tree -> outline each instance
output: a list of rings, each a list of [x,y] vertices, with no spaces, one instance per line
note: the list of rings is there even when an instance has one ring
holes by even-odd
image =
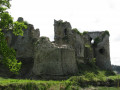
[[[10,4],[10,0],[0,0],[0,63],[4,64],[7,68],[8,67],[11,72],[16,73],[20,70],[21,66],[21,62],[18,62],[18,60],[16,60],[16,53],[14,49],[9,47],[7,44],[7,41],[5,40],[5,36],[3,32],[6,30],[7,31],[11,30],[12,31],[14,35],[23,35],[23,30],[21,29],[26,28],[28,27],[25,25],[24,26],[24,22],[17,22],[19,21],[14,22],[12,17],[7,11],[7,9],[9,9],[11,5]]]

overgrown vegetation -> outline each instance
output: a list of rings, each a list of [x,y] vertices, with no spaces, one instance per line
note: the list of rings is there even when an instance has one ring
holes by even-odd
[[[91,52],[92,50],[92,48],[90,44],[85,44],[85,48],[88,48]]]
[[[72,31],[80,35],[82,35],[82,32],[81,34],[77,28],[73,28]]]
[[[98,37],[97,36],[94,40],[94,45],[97,46],[97,44],[103,40],[106,35],[110,36],[109,31],[107,31],[107,30],[102,33],[102,38]]]
[[[88,31],[84,31],[83,34],[84,35],[88,33]]]
[[[54,81],[50,80],[51,81],[34,80],[30,80],[14,79],[10,79],[0,78],[0,89],[9,90],[7,89],[11,90],[9,89],[14,89],[19,90],[17,89],[24,90],[79,90],[83,88],[90,88],[94,86],[97,88],[99,88],[98,90],[100,89],[100,87],[97,86],[106,86],[106,87],[110,86],[115,87],[113,88],[118,87],[119,87],[118,82],[119,84],[120,78],[119,80],[120,75],[115,75],[109,71],[100,70],[96,72],[90,72],[92,71],[86,72],[80,76],[73,76],[71,77],[67,80],[58,81]],[[101,87],[101,88],[105,88],[105,87]]]
[[[98,43],[102,41],[101,40],[99,37],[96,37],[94,40],[94,44],[96,47]]]
[[[2,63],[12,71],[12,72],[17,73],[19,70],[21,66],[21,62],[18,62],[16,59],[16,53],[14,49],[9,47],[8,48],[7,39],[6,37],[5,39],[4,32],[8,31],[12,31],[14,35],[23,35],[23,31],[22,30],[23,28],[27,28],[26,24],[25,26],[23,22],[14,22],[12,17],[6,10],[10,8],[11,4],[10,6],[10,0],[0,0],[0,63]]]
[[[105,30],[102,35],[102,40],[106,35],[110,36],[109,31],[107,30]]]
[[[89,86],[90,85],[97,86],[101,85],[106,86],[115,86],[119,87],[120,82],[119,84],[120,78],[119,80],[120,75],[116,75],[111,71],[107,71],[99,69],[95,64],[96,59],[94,58],[92,58],[88,63],[79,65],[79,70],[78,76],[73,76],[68,79],[69,80],[57,81],[47,81],[33,80],[11,79],[7,78],[9,79],[1,78],[0,76],[0,90],[13,90],[11,89],[18,90],[38,90],[38,89],[43,90],[64,90],[77,90],[81,89],[81,87]],[[14,49],[9,47],[6,39],[3,32],[11,30],[12,31],[14,35],[23,35],[23,31],[22,30],[23,28],[27,28],[28,22],[24,21],[25,22],[17,22],[19,21],[13,22],[13,19],[10,14],[6,11],[10,6],[9,0],[0,0],[0,63],[2,63],[8,67],[12,72],[17,73],[19,70],[21,66],[21,62],[18,62],[16,59],[16,53]],[[100,41],[100,39],[98,36],[95,40],[95,44],[97,45]],[[73,30],[73,31],[80,35],[82,35],[75,27]],[[109,31],[105,31],[102,35],[104,38],[106,34],[109,35]],[[91,48],[91,46],[86,44],[85,47],[90,48]],[[41,37],[41,40],[47,39],[45,37]],[[84,35],[88,33],[88,32],[84,31],[83,34]],[[62,19],[59,23],[63,23]],[[67,37],[63,38],[66,39]]]

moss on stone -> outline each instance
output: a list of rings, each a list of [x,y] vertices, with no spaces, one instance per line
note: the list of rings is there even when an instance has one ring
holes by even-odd
[[[90,44],[85,44],[85,48],[89,48],[90,51],[92,51],[92,48]]]
[[[87,31],[85,31],[84,30],[83,35],[85,35],[89,32]]]
[[[82,32],[81,34],[77,28],[73,28],[72,31],[78,33],[76,34],[82,35]]]
[[[97,45],[100,41],[101,43],[101,39],[98,37],[97,36],[94,40],[94,45]]]
[[[105,31],[104,31],[102,35],[102,40],[106,35],[110,36],[109,31],[107,30]]]

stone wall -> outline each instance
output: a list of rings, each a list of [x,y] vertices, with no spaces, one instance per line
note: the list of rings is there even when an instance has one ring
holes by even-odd
[[[52,44],[49,40],[49,39],[45,37],[41,37],[36,44],[35,49],[34,60],[33,73],[36,75],[40,75],[38,76],[43,75],[67,75],[74,74],[78,72],[77,66],[75,58],[75,53],[73,49],[66,47],[67,48],[60,46],[62,47],[57,46],[56,47],[54,43]]]
[[[71,44],[69,43],[73,41],[71,41],[72,35],[72,30],[71,32],[72,28],[69,22],[64,22],[61,20],[58,21],[54,20],[54,37],[55,41],[58,45],[67,44]]]
[[[21,72],[21,77],[32,77],[31,75],[32,73],[35,77],[44,75],[57,76],[64,76],[70,75],[77,74],[80,69],[78,70],[79,65],[81,65],[81,63],[87,63],[94,58],[96,58],[96,65],[103,69],[111,70],[110,54],[109,47],[109,36],[102,31],[103,32],[87,32],[87,33],[83,35],[73,30],[69,22],[64,22],[61,20],[58,21],[54,20],[54,32],[55,36],[54,37],[55,41],[54,42],[50,42],[49,38],[45,37],[40,37],[40,33],[39,29],[34,29],[34,26],[31,24],[27,24],[28,28],[23,30],[24,31],[24,35],[22,36],[16,36],[11,33],[12,32],[5,31],[5,36],[9,46],[14,48],[16,51],[18,60],[22,61],[22,68],[20,72]],[[18,21],[20,22],[24,22],[23,18],[19,18]],[[97,40],[95,39],[98,38],[99,40],[99,42],[94,40]],[[93,42],[90,41],[92,41],[93,39]]]
[[[113,69],[111,67],[110,55],[109,42],[109,36],[110,35],[106,34],[106,31],[102,31],[100,32],[89,32],[88,34],[94,41],[93,46],[94,44],[93,50],[94,48],[94,56],[96,59],[96,65],[103,69],[109,70]]]

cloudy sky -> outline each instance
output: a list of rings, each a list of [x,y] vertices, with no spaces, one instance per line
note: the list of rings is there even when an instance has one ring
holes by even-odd
[[[35,28],[39,28],[41,36],[45,36],[49,37],[51,41],[53,41],[54,35],[54,26],[53,28],[54,19],[58,20],[62,19],[63,21],[67,21],[71,23],[73,29],[74,28],[78,28],[80,32],[87,31],[100,31],[109,30],[110,34],[110,46],[111,60],[112,64],[120,65],[120,23],[120,0],[12,0],[11,3],[11,9],[9,10],[10,14],[14,17],[14,20],[17,20],[18,17],[23,17],[25,21],[27,21],[32,24],[33,24]]]

